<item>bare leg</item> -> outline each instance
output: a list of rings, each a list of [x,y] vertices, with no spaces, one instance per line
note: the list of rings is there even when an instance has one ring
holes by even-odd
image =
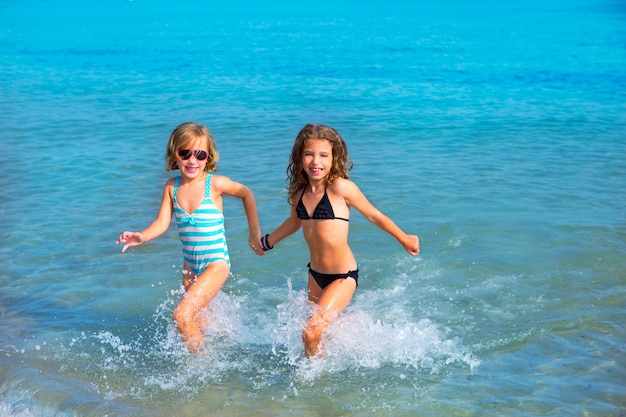
[[[309,274],[309,300],[315,303],[319,306],[310,316],[303,332],[303,338],[305,354],[309,358],[324,354],[323,346],[321,346],[321,339],[324,331],[328,326],[336,317],[340,313],[347,307],[356,289],[356,284],[355,280],[351,278],[339,279],[334,281],[324,289],[321,289],[313,278]]]
[[[182,281],[185,292],[186,293],[191,285],[197,280],[197,276],[191,271],[186,262],[185,262],[183,270],[183,277]],[[202,329],[208,324],[208,306],[204,306],[206,307],[201,308],[197,315],[195,320],[198,326]]]
[[[202,336],[201,329],[196,319],[199,312],[205,306],[214,298],[227,280],[230,270],[229,265],[224,261],[217,261],[210,264],[204,272],[197,277],[198,278],[186,288],[186,292],[173,313],[174,320],[179,331],[183,339],[189,350],[196,352],[199,350],[202,340]]]
[[[188,267],[186,262],[185,262],[183,267],[182,278],[183,285],[185,292],[188,290],[192,283],[196,281],[197,277]]]

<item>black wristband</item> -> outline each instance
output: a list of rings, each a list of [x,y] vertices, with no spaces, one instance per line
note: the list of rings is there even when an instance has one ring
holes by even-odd
[[[272,247],[274,246],[270,246],[268,239],[269,234],[265,234],[261,239],[262,247],[264,251],[268,251],[274,248]]]

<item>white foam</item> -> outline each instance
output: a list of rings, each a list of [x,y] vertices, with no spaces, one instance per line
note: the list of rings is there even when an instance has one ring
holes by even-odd
[[[193,395],[208,385],[234,379],[256,389],[278,384],[296,396],[301,383],[313,383],[325,375],[341,375],[346,371],[376,371],[380,369],[396,369],[402,376],[444,372],[452,367],[477,367],[480,362],[446,326],[420,316],[420,311],[404,297],[407,281],[420,279],[397,276],[397,282],[379,289],[360,288],[349,306],[327,329],[323,340],[325,352],[324,358],[313,360],[305,359],[301,332],[313,306],[308,302],[305,288],[294,290],[289,279],[282,295],[275,291],[246,294],[220,292],[205,311],[207,325],[204,330],[204,346],[198,355],[191,354],[185,349],[172,319],[172,312],[183,293],[182,288],[167,291],[147,325],[132,327],[125,326],[126,333],[119,335],[113,327],[90,333],[85,331],[67,336],[58,343],[41,343],[39,354],[52,353],[65,364],[63,371],[69,374],[89,369],[92,388],[106,399],[130,396],[143,399],[155,396],[184,394]],[[286,300],[276,305],[276,299]]]
[[[453,363],[473,369],[481,363],[459,340],[451,336],[448,329],[427,319],[412,319],[411,314],[400,301],[384,313],[376,310],[372,313],[366,311],[359,305],[365,300],[380,298],[380,294],[364,294],[353,306],[349,306],[327,329],[323,340],[325,351],[324,357],[320,360],[311,361],[303,359],[303,351],[301,333],[308,314],[308,309],[305,291],[291,292],[287,303],[279,305],[278,324],[275,334],[278,343],[285,346],[284,350],[289,358],[289,362],[299,368],[300,377],[306,380],[311,380],[323,373],[336,373],[351,369],[374,369],[389,365],[436,373],[441,371]],[[394,290],[384,292],[394,294]]]

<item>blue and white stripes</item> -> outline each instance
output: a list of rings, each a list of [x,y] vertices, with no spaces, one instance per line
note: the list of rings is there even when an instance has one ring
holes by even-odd
[[[183,247],[183,257],[193,273],[197,275],[201,274],[211,262],[218,260],[225,260],[229,265],[230,262],[224,228],[224,215],[213,203],[210,197],[210,182],[213,174],[208,174],[206,179],[205,192],[205,197],[202,203],[193,213],[189,214],[179,206],[176,196],[181,177],[176,178],[173,195],[174,213],[179,232],[179,236]]]

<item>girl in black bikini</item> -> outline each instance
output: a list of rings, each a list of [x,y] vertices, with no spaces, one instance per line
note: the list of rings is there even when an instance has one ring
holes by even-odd
[[[274,245],[295,232],[301,227],[310,252],[308,287],[308,299],[320,307],[314,309],[306,324],[303,334],[304,349],[307,357],[321,356],[324,352],[321,343],[323,331],[330,323],[349,303],[358,284],[358,270],[356,261],[348,243],[350,207],[354,207],[369,221],[390,234],[413,256],[420,252],[418,236],[406,234],[391,220],[372,205],[348,175],[352,163],[348,156],[346,144],[335,129],[323,125],[307,124],[299,133],[293,146],[288,169],[288,201],[291,206],[291,214],[273,233],[267,234],[258,242],[265,252],[272,249]]]

